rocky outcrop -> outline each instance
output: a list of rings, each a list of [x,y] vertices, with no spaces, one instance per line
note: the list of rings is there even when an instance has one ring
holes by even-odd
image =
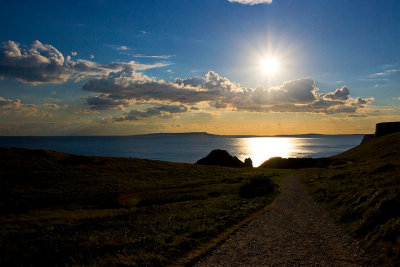
[[[253,166],[253,164],[251,158],[246,158],[244,162],[244,166],[242,167],[247,167],[252,168]]]
[[[228,167],[234,167],[238,168],[245,167],[252,167],[252,162],[250,158],[247,158],[244,163],[241,161],[235,156],[231,156],[227,151],[219,149],[218,149],[211,151],[207,156],[197,161],[196,164],[205,165],[214,165]]]
[[[400,122],[382,122],[384,123],[380,123],[376,124],[376,129],[374,134],[369,134],[365,135],[361,143],[364,143],[369,141],[375,138],[397,132],[400,132]]]

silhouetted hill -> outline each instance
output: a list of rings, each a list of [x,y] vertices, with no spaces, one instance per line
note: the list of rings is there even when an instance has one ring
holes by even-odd
[[[223,239],[225,231],[232,231],[241,225],[243,220],[272,201],[278,190],[270,190],[282,179],[277,172],[265,169],[261,171],[250,168],[228,168],[130,158],[114,157],[82,156],[46,150],[0,147],[0,266],[165,266],[174,265],[183,266]],[[264,186],[267,181],[273,181],[268,188]],[[254,184],[254,180],[260,181],[264,184]]]
[[[387,266],[400,266],[400,137],[400,133],[394,133],[376,137],[369,141],[347,151],[329,158],[333,161],[327,169],[317,169],[304,177],[304,181],[309,187],[313,197],[329,210],[336,221],[340,224],[377,260],[380,265]]]
[[[288,169],[313,168],[316,167],[326,167],[333,161],[327,158],[320,158],[316,159],[312,158],[288,158],[274,157],[269,159],[259,166],[261,168],[267,168]]]

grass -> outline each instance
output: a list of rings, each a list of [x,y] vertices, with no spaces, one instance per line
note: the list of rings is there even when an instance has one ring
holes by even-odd
[[[287,171],[245,168],[241,169],[228,168],[125,158],[91,157],[73,155],[43,150],[34,150],[10,148],[0,148],[0,266],[25,265],[31,266],[54,265],[150,265],[157,266],[188,262],[213,240],[270,203],[278,193],[278,187]],[[243,195],[244,190],[249,192]]]
[[[303,179],[313,197],[325,208],[329,210],[336,222],[342,226],[353,237],[358,240],[361,245],[380,265],[395,266],[400,266],[400,133],[377,138],[339,155],[331,157],[332,163],[330,167],[325,169],[313,169],[306,172]]]
[[[326,168],[313,168],[298,170],[279,170],[267,168],[228,168],[125,158],[87,157],[42,150],[0,148],[0,266],[26,265],[31,266],[54,265],[107,265],[159,266],[190,263],[197,257],[222,240],[270,203],[278,193],[283,178],[288,174],[301,173],[310,193],[332,216],[381,266],[400,266],[400,134],[392,134],[374,140],[326,160]]]

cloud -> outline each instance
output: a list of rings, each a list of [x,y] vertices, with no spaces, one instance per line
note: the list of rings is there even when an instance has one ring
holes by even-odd
[[[284,82],[280,86],[268,88],[261,87],[253,88],[242,87],[239,83],[233,82],[213,71],[209,71],[206,75],[186,78],[177,78],[170,82],[155,79],[136,72],[127,73],[123,72],[115,73],[87,81],[81,89],[99,95],[87,97],[87,103],[93,110],[112,109],[126,109],[129,105],[139,102],[146,102],[171,103],[186,105],[202,104],[212,108],[219,109],[258,112],[308,112],[332,114],[337,113],[355,113],[373,102],[374,98],[351,98],[349,89],[344,86],[328,93],[319,93],[319,89],[315,87],[315,82],[309,78],[303,78]],[[135,110],[133,117],[143,114]],[[154,112],[157,110],[151,110],[144,113]]]
[[[48,103],[44,103],[46,104],[42,104],[41,107],[45,109],[57,110],[60,109],[60,106],[56,104]]]
[[[376,73],[369,75],[369,78],[380,78],[384,77],[400,72],[400,69],[389,69],[382,72]]]
[[[153,68],[167,66],[167,63],[144,64],[139,64],[134,61],[126,62],[115,62],[107,64],[100,64],[92,61],[80,59],[76,60],[72,60],[70,56],[65,57],[53,46],[36,41],[32,44],[30,48],[21,48],[18,43],[11,41],[6,41],[0,49],[0,76],[9,77],[21,82],[31,84],[62,83],[71,80],[77,81],[91,77],[107,75],[113,72],[121,72],[119,71],[131,72]]]
[[[116,49],[120,51],[125,51],[130,49],[128,47],[123,45],[124,46],[120,46],[116,48]]]
[[[324,99],[331,100],[347,100],[349,97],[350,92],[348,88],[345,86],[341,87],[343,88],[338,88],[333,92],[331,92],[327,94],[322,95]]]
[[[98,96],[90,96],[86,97],[86,103],[94,110],[112,110],[125,109],[123,108],[131,103],[129,100],[121,99],[114,99],[108,94],[102,94]]]
[[[353,118],[365,118],[369,116],[366,115],[362,115],[364,114],[359,115],[355,114],[351,114],[346,117]]]
[[[15,113],[23,113],[31,115],[34,113],[37,113],[38,109],[39,108],[35,105],[31,104],[22,104],[20,100],[20,99],[13,100],[0,97],[0,113],[2,114]]]
[[[299,104],[306,103],[310,103],[316,100],[316,94],[315,96],[316,89],[314,86],[315,84],[313,80],[308,78],[299,79],[285,82],[279,87],[265,88],[259,87],[254,90],[252,94],[252,102],[258,104],[272,104],[295,103]]]
[[[6,99],[0,96],[0,114],[9,114],[13,115],[17,114],[21,114],[25,117],[41,116],[42,117],[51,117],[53,112],[60,109],[64,109],[68,107],[67,105],[60,107],[59,105],[52,103],[46,103],[38,105],[32,104],[23,104],[20,99],[13,100],[11,99]]]
[[[154,106],[142,111],[140,110],[132,110],[129,112],[119,117],[113,119],[118,122],[125,121],[134,121],[142,119],[151,118],[171,118],[172,114],[188,112],[189,108],[183,105],[163,105],[159,106]]]
[[[166,55],[152,56],[139,54],[135,54],[134,56],[133,54],[133,57],[140,58],[153,58],[164,59],[168,59],[172,57],[174,55]]]
[[[100,112],[93,110],[89,110],[84,108],[79,111],[73,113],[75,114],[97,114]]]
[[[272,0],[227,0],[230,2],[235,2],[240,3],[245,5],[249,5],[264,4],[270,4],[274,1]]]
[[[71,53],[72,56],[77,56],[78,53],[74,51],[72,52]]]

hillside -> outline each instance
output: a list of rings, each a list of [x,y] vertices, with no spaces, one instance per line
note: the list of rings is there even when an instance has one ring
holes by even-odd
[[[96,157],[81,156],[50,151],[0,147],[0,265],[5,266],[122,265],[166,265],[179,261],[183,263],[202,253],[218,241],[220,236],[239,224],[245,219],[271,202],[277,194],[274,184],[280,181],[280,175],[269,170],[238,169],[126,158]],[[261,182],[262,187],[254,187],[252,180]]]
[[[347,230],[380,264],[388,266],[400,266],[400,132],[373,139],[341,154],[331,157],[332,162],[329,168],[314,169],[306,171],[303,180],[307,185],[312,196],[330,211],[335,220]]]

